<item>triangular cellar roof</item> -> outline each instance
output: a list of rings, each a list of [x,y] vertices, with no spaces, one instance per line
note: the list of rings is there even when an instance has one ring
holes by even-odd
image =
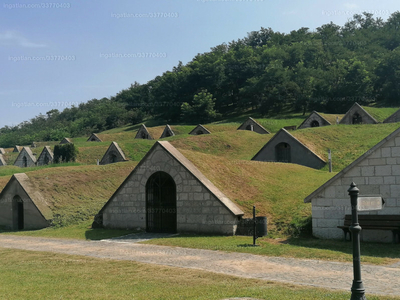
[[[271,144],[273,144],[275,140],[280,138],[283,135],[290,140],[298,145],[311,153],[317,159],[321,161],[319,162],[326,164],[326,162],[318,155],[303,143],[288,132],[286,129],[282,128],[263,146],[251,160],[256,160],[256,158],[259,154],[263,152],[265,148],[266,148]]]
[[[64,137],[66,138],[63,138],[59,144],[68,144],[73,142],[68,138]]]
[[[400,122],[400,109],[398,110],[382,122],[385,123],[395,123]]]
[[[355,167],[361,163],[371,155],[374,153],[386,143],[391,140],[395,139],[400,133],[400,127],[393,132],[377,144],[354,161],[340,172],[333,177],[304,199],[305,204],[306,203],[310,203],[313,198],[314,198],[322,192],[326,187],[330,186],[330,184],[341,178]]]
[[[5,154],[6,152],[4,148],[0,148],[0,154]]]
[[[262,134],[267,134],[271,133],[267,130],[260,124],[255,120],[253,118],[249,117],[248,119],[237,128],[237,130],[250,130],[251,124],[253,127],[253,131]]]
[[[30,148],[28,147],[22,147],[22,149],[19,154],[15,161],[14,165],[19,161],[20,157],[24,156],[25,154],[30,158],[34,165],[35,162],[36,164],[36,158],[33,154]]]
[[[165,127],[163,132],[161,136],[160,135],[160,139],[162,138],[171,137],[169,136],[174,136],[175,134],[172,130],[170,126],[170,125],[167,124]]]
[[[53,218],[53,214],[47,203],[41,193],[37,190],[35,188],[28,176],[24,173],[18,173],[13,175],[4,188],[0,194],[0,200],[4,195],[6,193],[7,189],[11,184],[15,182],[19,185],[34,204],[42,216],[48,221]]]
[[[113,201],[114,197],[118,194],[119,190],[123,188],[125,184],[133,174],[140,170],[142,164],[146,161],[153,151],[154,151],[159,147],[168,153],[175,161],[181,165],[190,173],[211,193],[233,214],[237,216],[241,216],[245,213],[233,202],[224,194],[209,180],[199,171],[199,169],[181,153],[167,141],[157,141],[129,175],[128,176],[107,202],[100,211],[98,215],[101,215],[103,211],[107,206],[107,205]]]
[[[19,153],[22,149],[24,147],[16,145],[13,150],[14,153],[17,152]]]
[[[347,112],[344,116],[339,123],[340,124],[352,124],[352,116],[356,113],[362,114],[365,116],[362,116],[363,120],[363,122],[361,123],[368,124],[376,124],[379,122],[374,118],[362,107],[356,102],[353,105]]]
[[[117,143],[113,141],[105,153],[103,157],[99,163],[101,165],[118,162],[127,161],[127,160],[122,150]],[[113,158],[110,157],[113,156]]]
[[[147,139],[152,140],[154,139],[151,135],[147,128],[144,124],[142,124],[137,133],[135,137],[135,139]]]
[[[93,133],[91,135],[87,140],[87,142],[102,142],[102,141],[97,134]]]
[[[194,135],[207,134],[211,134],[211,132],[204,127],[204,126],[200,124],[196,126],[193,130],[189,132],[189,135]]]
[[[0,154],[0,166],[6,166],[7,165],[2,154]]]
[[[37,160],[37,162],[41,162],[45,160],[44,159],[46,155],[49,156],[51,161],[53,161],[54,157],[54,155],[50,147],[51,146],[45,146],[42,151]]]
[[[318,121],[319,125],[317,126],[327,126],[332,124],[320,114],[318,112],[314,111],[309,115],[309,117],[304,120],[298,128],[299,129],[300,129],[308,127],[314,127],[312,126],[306,126],[306,124],[309,124],[311,119]]]

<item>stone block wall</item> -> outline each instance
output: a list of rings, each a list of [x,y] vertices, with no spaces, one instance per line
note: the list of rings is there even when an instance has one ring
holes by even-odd
[[[14,163],[14,165],[22,168],[23,167],[24,167],[23,161],[23,157],[26,157],[27,163],[27,167],[30,167],[35,166],[36,162],[37,161],[33,161],[26,151],[25,148],[22,149],[19,155]]]
[[[253,131],[260,134],[266,134],[270,133],[261,127],[256,123],[253,120],[249,119],[248,119],[237,129],[240,130],[248,130],[246,126],[253,125]]]
[[[400,110],[399,110],[393,114],[388,118],[383,122],[385,123],[393,123],[400,122]]]
[[[312,113],[301,125],[298,129],[300,129],[312,127],[311,124],[312,122],[316,121],[319,123],[319,127],[331,125],[331,124],[324,119],[322,118],[317,114],[316,113]]]
[[[351,183],[355,182],[360,191],[359,196],[382,196],[386,202],[382,211],[360,212],[360,214],[395,215],[400,215],[400,135],[394,139],[387,142],[379,149],[375,150],[372,154],[324,189],[321,193],[312,200],[313,235],[320,238],[333,239],[343,238],[342,230],[335,227],[344,225],[344,218],[345,214],[351,214],[350,198],[347,191]],[[366,241],[385,241],[389,242],[393,239],[391,231],[363,230],[360,238]]]
[[[2,192],[2,196],[0,199],[0,226],[3,226],[9,229],[17,230],[18,229],[15,217],[15,213],[13,210],[13,200],[14,196],[18,195],[23,202],[24,216],[24,229],[38,229],[47,227],[49,225],[45,218],[40,213],[36,206],[25,192],[23,188],[15,181],[8,186],[6,190]]]
[[[140,228],[146,231],[146,185],[147,181],[152,174],[158,171],[162,171],[167,173],[172,177],[176,185],[177,199],[177,232],[184,232],[211,233],[230,235],[235,233],[238,218],[232,213],[189,172],[176,160],[164,150],[161,146],[157,146],[157,148],[137,167],[123,184],[103,211],[103,226],[110,228]]]

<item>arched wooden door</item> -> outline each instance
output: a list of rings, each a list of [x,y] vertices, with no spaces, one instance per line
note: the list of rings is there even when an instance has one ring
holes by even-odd
[[[175,233],[177,229],[176,199],[176,185],[172,177],[167,173],[159,171],[150,176],[146,184],[146,228],[147,232],[168,233]]]

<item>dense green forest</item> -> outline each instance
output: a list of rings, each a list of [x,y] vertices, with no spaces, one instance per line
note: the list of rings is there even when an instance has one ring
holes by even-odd
[[[128,88],[109,98],[93,99],[76,107],[66,108],[61,112],[55,109],[13,127],[4,127],[0,129],[0,147],[10,147],[16,144],[24,145],[36,141],[61,140],[64,136],[72,137],[97,132],[132,123],[137,123],[149,117],[171,123],[186,122],[194,123],[211,121],[223,114],[236,113],[252,110],[259,115],[271,115],[287,112],[307,112],[313,110],[330,113],[343,113],[356,101],[362,105],[391,106],[400,106],[400,33],[400,12],[395,12],[385,21],[367,13],[357,14],[342,27],[331,23],[323,25],[312,32],[307,28],[301,28],[287,34],[273,31],[270,27],[248,33],[247,37],[211,48],[210,52],[196,55],[193,60],[184,65],[180,62],[172,71],[168,71],[144,84],[136,82]]]

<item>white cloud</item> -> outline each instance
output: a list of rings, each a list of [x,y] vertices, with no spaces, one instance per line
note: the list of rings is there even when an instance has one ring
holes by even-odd
[[[26,48],[40,48],[47,47],[47,45],[43,44],[36,43],[29,40],[18,33],[13,31],[3,31],[5,32],[0,32],[0,46],[18,46]]]
[[[345,8],[351,10],[358,9],[359,7],[357,4],[353,3],[345,3],[344,6]]]

